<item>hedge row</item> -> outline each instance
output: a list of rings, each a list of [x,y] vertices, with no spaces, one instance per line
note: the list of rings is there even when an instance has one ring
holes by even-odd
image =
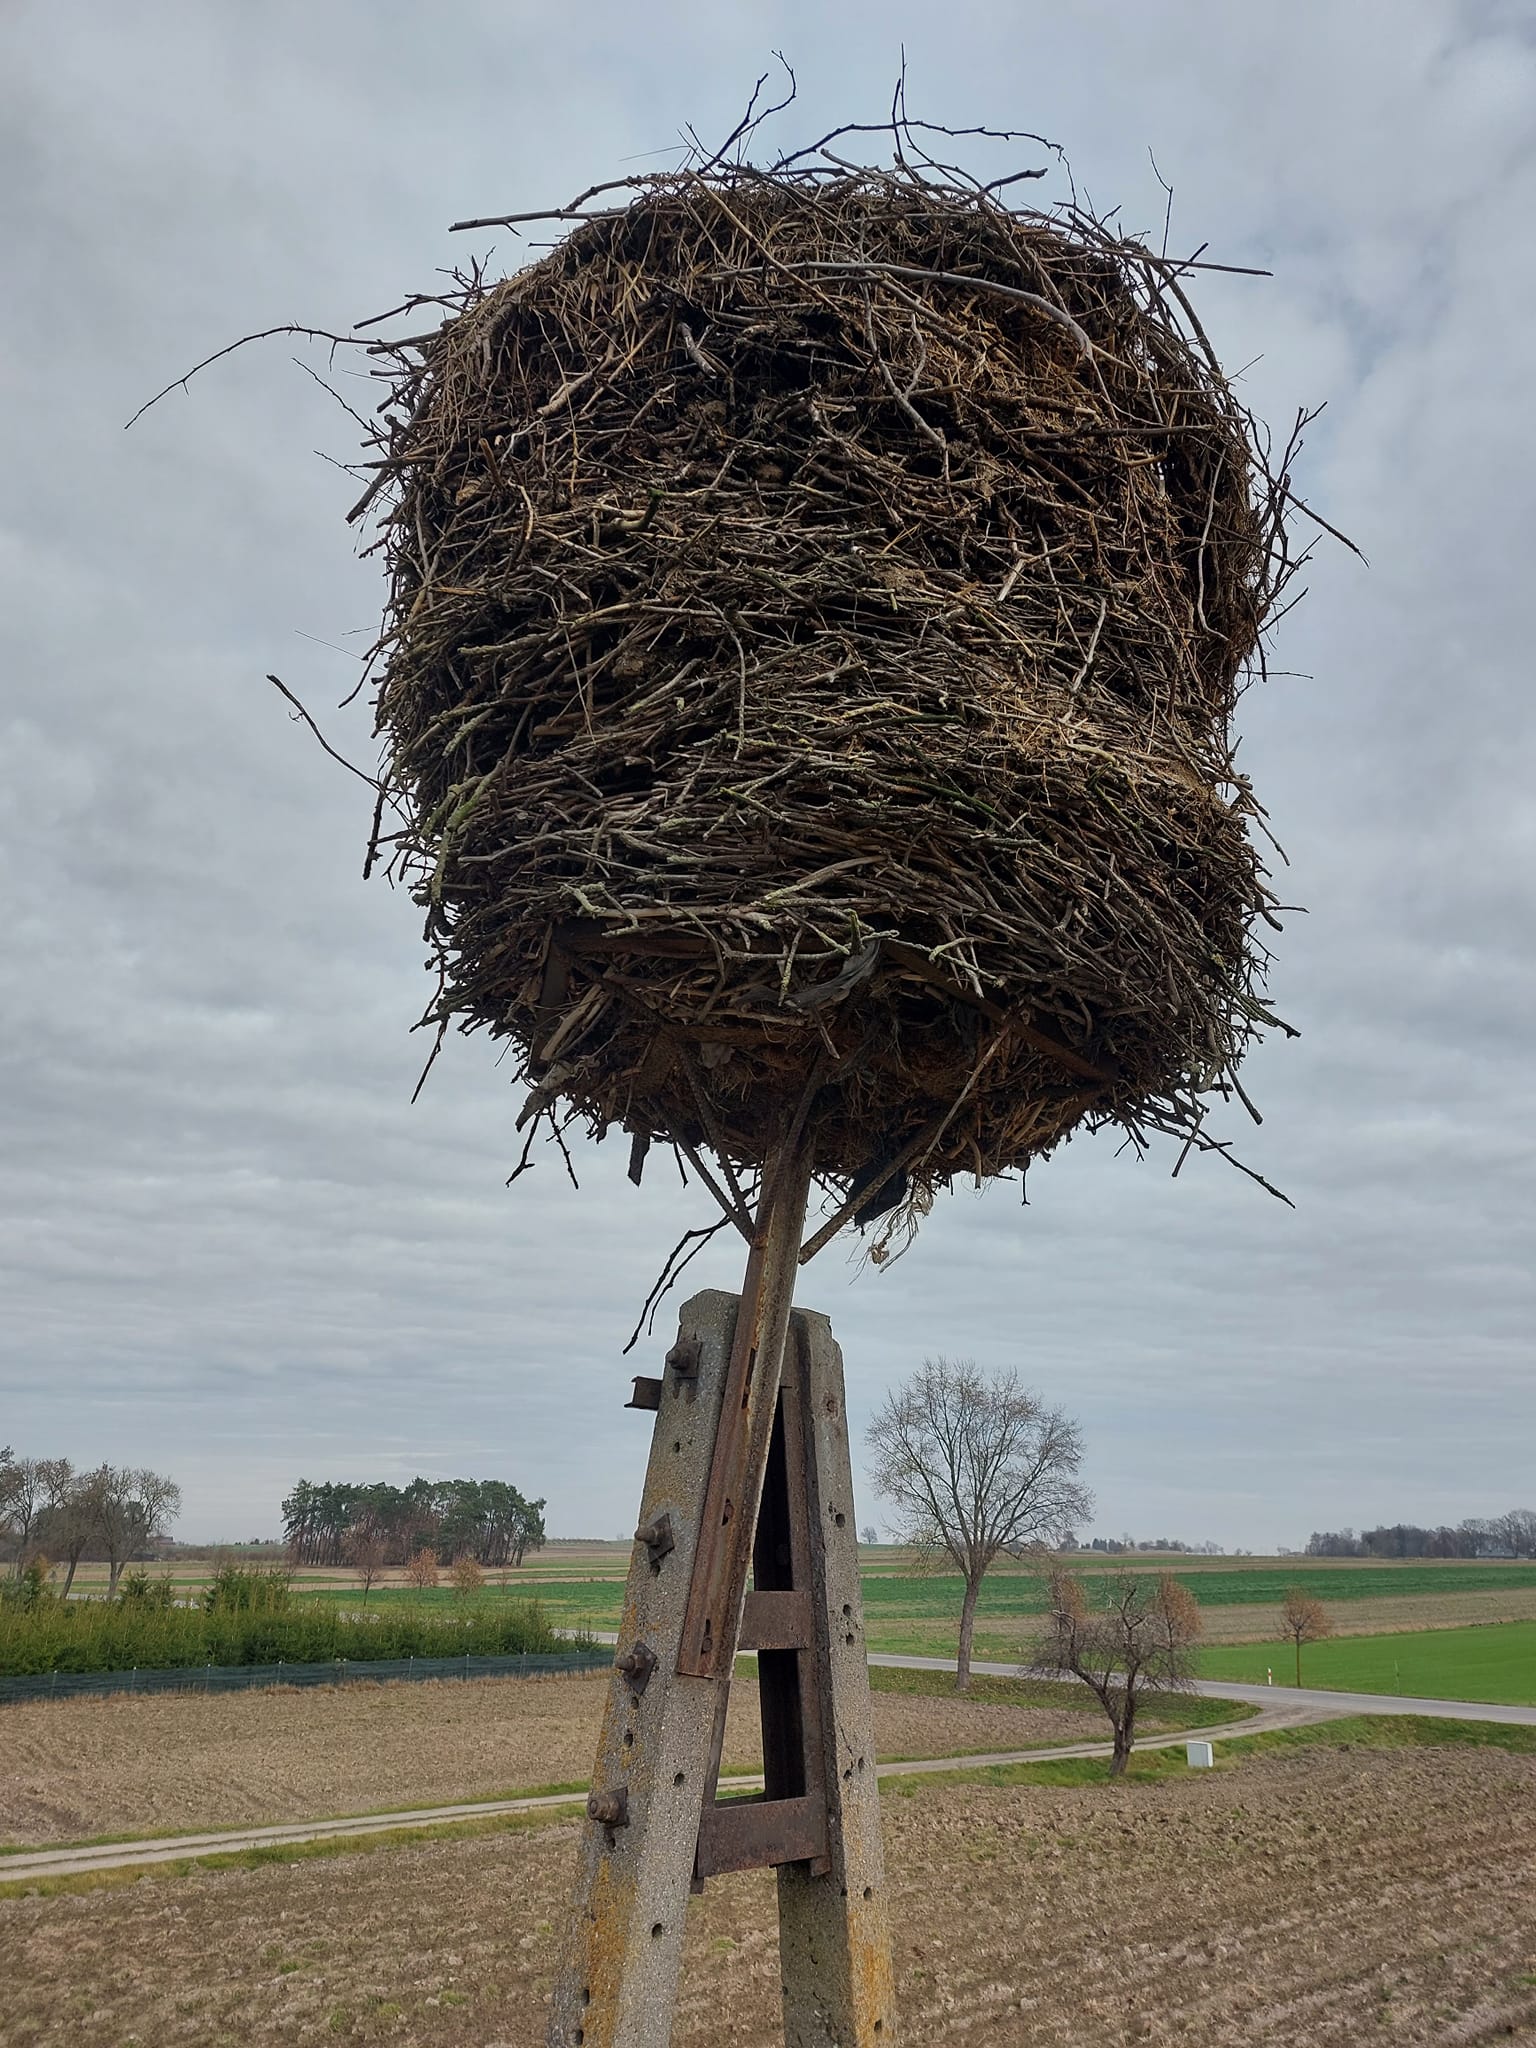
[[[479,1606],[464,1618],[423,1607],[392,1606],[375,1614],[348,1615],[318,1604],[275,1613],[205,1613],[196,1609],[149,1610],[135,1603],[52,1600],[31,1609],[0,1609],[0,1675],[75,1673],[201,1665],[234,1666],[345,1660],[360,1661],[556,1652],[572,1646],[553,1629],[536,1599]]]

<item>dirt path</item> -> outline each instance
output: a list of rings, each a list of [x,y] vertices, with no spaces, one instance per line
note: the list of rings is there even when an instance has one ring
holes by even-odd
[[[0,1855],[0,1884],[197,1860],[253,1848],[356,1838],[398,1831],[418,1831],[461,1821],[561,1809],[581,1810],[580,1795],[555,1793],[418,1808],[412,1810],[111,1843],[92,1843]],[[927,1775],[1068,1758],[1108,1756],[1108,1742],[1092,1741],[1041,1748],[887,1762],[877,1767],[881,1779]],[[1289,1705],[1227,1726],[1167,1734],[1141,1741],[1140,1749],[1173,1748],[1190,1739],[1220,1739],[1329,1718],[1329,1710]],[[732,1789],[761,1788],[761,1774],[732,1776]]]

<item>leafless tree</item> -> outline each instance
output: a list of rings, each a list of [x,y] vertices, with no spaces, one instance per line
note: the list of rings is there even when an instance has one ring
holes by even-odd
[[[50,1555],[66,1565],[66,1575],[61,1597],[69,1598],[78,1565],[86,1551],[97,1544],[101,1521],[102,1499],[109,1468],[103,1467],[90,1472],[73,1475],[65,1487],[61,1498],[44,1520]]]
[[[114,1597],[123,1566],[153,1541],[164,1534],[181,1507],[181,1488],[170,1478],[146,1468],[112,1468],[104,1465],[98,1472],[98,1514],[97,1531],[109,1568],[108,1598]]]
[[[1034,1665],[1047,1672],[1075,1677],[1088,1686],[1103,1707],[1114,1731],[1110,1777],[1123,1776],[1131,1754],[1139,1706],[1145,1693],[1190,1691],[1195,1673],[1195,1646],[1203,1624],[1196,1598],[1172,1576],[1123,1571],[1100,1581],[1095,1604],[1083,1579],[1054,1561],[1046,1572],[1047,1622],[1034,1648]]]
[[[13,1569],[16,1575],[20,1575],[34,1524],[42,1504],[42,1493],[37,1470],[38,1461],[29,1457],[16,1458],[7,1445],[0,1455],[0,1539],[15,1546]]]
[[[381,1574],[386,1561],[386,1546],[380,1533],[372,1527],[365,1527],[353,1533],[348,1541],[347,1550],[349,1560],[357,1577],[364,1606],[372,1586]]]
[[[484,1574],[480,1565],[473,1555],[467,1552],[459,1555],[452,1564],[450,1575],[456,1595],[466,1596],[478,1593],[484,1585]]]
[[[1301,1652],[1303,1645],[1329,1637],[1334,1633],[1333,1624],[1320,1600],[1299,1587],[1292,1587],[1287,1591],[1281,1613],[1282,1633],[1293,1643],[1295,1654],[1295,1684],[1299,1688],[1302,1682]]]
[[[1492,1525],[1500,1545],[1516,1558],[1536,1557],[1536,1511],[1529,1509],[1515,1509],[1496,1518]]]
[[[438,1584],[439,1573],[437,1557],[431,1549],[423,1547],[409,1558],[405,1567],[405,1578],[407,1583],[420,1590],[435,1588]]]
[[[895,1505],[903,1539],[934,1564],[947,1557],[962,1575],[964,1586],[957,1656],[957,1690],[969,1685],[976,1607],[984,1576],[1000,1553],[1015,1555],[1054,1541],[1091,1510],[1092,1497],[1076,1479],[1083,1453],[1077,1424],[1021,1386],[1014,1372],[984,1376],[972,1361],[928,1360],[910,1381],[890,1395],[868,1428],[872,1478],[879,1491]]]
[[[61,1506],[73,1477],[73,1468],[68,1458],[15,1458],[7,1446],[0,1458],[0,1536],[15,1545],[13,1569],[19,1577],[36,1548],[47,1518]]]

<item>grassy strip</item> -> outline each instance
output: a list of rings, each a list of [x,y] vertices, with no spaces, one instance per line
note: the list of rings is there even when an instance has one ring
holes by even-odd
[[[868,1670],[872,1691],[1075,1713],[1102,1722],[1102,1709],[1088,1691],[1078,1682],[975,1675],[966,1693],[957,1695],[952,1673],[874,1665]],[[1259,1708],[1242,1703],[1182,1694],[1149,1696],[1140,1710],[1141,1726],[1155,1728],[1193,1728],[1225,1724],[1258,1714]]]
[[[1302,1682],[1305,1687],[1536,1705],[1536,1621],[1515,1621],[1446,1629],[1356,1637],[1341,1636],[1306,1646],[1302,1656]],[[1203,1677],[1262,1684],[1269,1667],[1284,1684],[1294,1680],[1294,1654],[1284,1645],[1228,1645],[1207,1647],[1200,1655]]]
[[[944,1771],[908,1773],[881,1781],[881,1797],[912,1797],[917,1790],[937,1785],[975,1785],[1006,1788],[1021,1786],[1070,1787],[1104,1784],[1108,1776],[1108,1756],[1050,1758],[1035,1762]],[[1126,1782],[1144,1782],[1188,1774],[1183,1749],[1172,1745],[1164,1749],[1134,1750],[1126,1774]]]
[[[524,1832],[583,1816],[584,1804],[572,1804],[526,1813],[492,1816],[298,1843],[257,1845],[243,1850],[211,1852],[151,1865],[131,1865],[118,1869],[0,1882],[0,1897],[45,1897],[120,1888],[149,1878],[184,1877],[200,1871],[251,1870],[342,1855],[364,1854],[426,1842],[467,1839],[504,1832]]]
[[[1381,1749],[1491,1747],[1515,1754],[1536,1755],[1536,1727],[1476,1721],[1457,1721],[1428,1716],[1367,1714],[1267,1731],[1222,1742],[1218,1754],[1220,1762],[1268,1753],[1285,1753],[1322,1747]]]
[[[1216,1749],[1216,1768],[1231,1769],[1262,1756],[1321,1749],[1497,1748],[1513,1754],[1536,1755],[1536,1727],[1438,1719],[1430,1716],[1360,1715],[1222,1739]],[[941,1783],[1006,1787],[1026,1785],[1060,1788],[1106,1783],[1107,1757],[1080,1757],[953,1771],[909,1774],[882,1782],[882,1796],[911,1797],[913,1790]],[[1183,1747],[1171,1745],[1160,1749],[1146,1748],[1133,1751],[1124,1782],[1145,1783],[1190,1775]]]

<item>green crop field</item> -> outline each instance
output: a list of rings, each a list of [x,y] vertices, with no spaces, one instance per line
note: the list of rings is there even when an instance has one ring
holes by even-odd
[[[1517,1704],[1536,1705],[1536,1622],[1512,1622],[1478,1627],[1330,1639],[1303,1647],[1301,1680],[1306,1687]],[[1201,1653],[1201,1673],[1208,1678],[1262,1684],[1271,1668],[1278,1687],[1294,1683],[1294,1651],[1287,1643],[1210,1646]]]
[[[1536,1588],[1536,1564],[1405,1561],[1369,1565],[1303,1559],[1250,1566],[1219,1565],[1210,1569],[1189,1571],[1181,1563],[1173,1573],[1204,1605],[1279,1605],[1289,1587],[1299,1584],[1326,1602],[1357,1602],[1382,1598],[1435,1595]]]
[[[1441,1602],[1436,1633],[1465,1636],[1476,1611],[1457,1613],[1448,1600],[1514,1590],[1536,1592],[1536,1563],[1483,1564],[1455,1562],[1339,1563],[1322,1560],[1213,1560],[1208,1564],[1180,1557],[1172,1573],[1209,1610],[1278,1609],[1288,1588],[1300,1582],[1326,1602],[1342,1635],[1367,1625],[1373,1600],[1416,1598]],[[862,1574],[867,1641],[876,1652],[945,1656],[954,1652],[963,1587],[956,1574],[913,1571],[909,1554],[894,1548],[864,1556]],[[513,1575],[518,1590],[535,1591],[551,1622],[562,1628],[615,1629],[621,1613],[626,1550],[614,1545],[611,1570],[606,1556],[591,1571],[558,1575],[554,1553],[540,1559],[538,1569]],[[984,1661],[1017,1662],[1032,1618],[1041,1612],[1042,1594],[1034,1572],[1011,1562],[1000,1563],[985,1579],[978,1612],[975,1655]],[[398,1602],[424,1603],[463,1613],[466,1602],[447,1585],[427,1594],[396,1586],[375,1587],[367,1606],[382,1613]],[[361,1597],[351,1588],[330,1585],[312,1590],[297,1588],[298,1597],[355,1609]],[[1261,1643],[1237,1655],[1245,1673],[1279,1664],[1281,1646]],[[1139,1569],[1157,1570],[1161,1561],[1140,1556],[1130,1561]],[[1094,1562],[1084,1572],[1091,1579],[1117,1567]],[[499,1597],[489,1588],[466,1605]],[[1255,1613],[1256,1633],[1263,1633],[1264,1618]],[[1211,1658],[1227,1654],[1213,1645]]]

